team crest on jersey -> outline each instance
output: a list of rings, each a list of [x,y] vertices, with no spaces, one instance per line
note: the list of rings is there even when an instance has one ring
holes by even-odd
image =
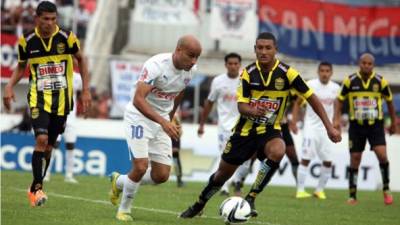
[[[373,92],[378,92],[379,90],[379,84],[375,84],[377,83],[373,84],[372,88]]]
[[[285,84],[285,80],[279,77],[279,79],[278,77],[275,81],[275,87],[277,90],[281,90],[283,89]]]
[[[58,43],[57,46],[57,53],[61,54],[65,52],[65,47],[67,46],[63,43]]]
[[[37,108],[32,108],[31,111],[31,118],[33,119],[37,119],[39,116],[39,109]]]

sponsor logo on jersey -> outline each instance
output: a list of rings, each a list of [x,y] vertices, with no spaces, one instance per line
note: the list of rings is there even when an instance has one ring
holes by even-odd
[[[368,98],[369,99],[363,99],[358,98],[354,99],[354,107],[357,108],[373,108],[377,107],[377,103],[376,99],[372,99]]]
[[[253,107],[260,107],[264,108],[268,111],[270,112],[274,112],[278,110],[279,110],[280,105],[280,101],[276,99],[263,98],[261,99],[251,99],[250,104]]]
[[[228,102],[233,101],[237,101],[237,97],[236,94],[231,95],[233,94],[226,94],[224,95],[223,96],[223,101],[227,101]]]
[[[275,87],[277,90],[281,90],[283,89],[285,84],[285,80],[279,77],[279,79],[278,77],[275,81]]]
[[[63,43],[58,43],[56,47],[57,47],[57,53],[61,54],[65,52],[65,47],[67,46]]]
[[[65,64],[63,61],[62,63],[46,64],[39,65],[37,70],[38,72],[37,74],[42,77],[45,76],[60,76],[65,74]]]
[[[157,96],[159,98],[165,99],[168,100],[174,100],[175,98],[178,94],[179,93],[170,93],[164,92],[155,87],[151,89],[151,92]]]

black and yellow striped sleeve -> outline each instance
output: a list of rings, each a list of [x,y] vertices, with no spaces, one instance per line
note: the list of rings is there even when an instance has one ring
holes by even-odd
[[[387,80],[383,78],[382,77],[381,84],[381,93],[383,97],[384,97],[386,101],[392,101],[393,98],[391,90]]]
[[[78,52],[80,48],[80,44],[79,40],[73,32],[70,32],[70,33],[67,40],[68,46],[68,47],[70,50],[71,54],[74,54]]]
[[[250,101],[251,94],[250,85],[250,77],[246,69],[244,69],[240,77],[240,81],[239,85],[237,89],[237,102],[249,103]]]
[[[26,62],[28,58],[28,56],[26,48],[27,45],[26,40],[24,36],[22,36],[19,38],[18,45],[18,62]]]
[[[339,93],[338,98],[340,101],[344,101],[346,99],[350,89],[350,81],[349,77],[346,77],[343,82]]]
[[[305,81],[304,81],[296,70],[290,67],[287,72],[287,74],[289,81],[290,89],[294,90],[296,94],[305,99],[308,99],[313,93],[312,89],[308,87],[308,86]]]

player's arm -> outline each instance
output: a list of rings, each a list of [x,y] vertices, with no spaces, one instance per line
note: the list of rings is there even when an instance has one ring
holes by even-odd
[[[392,93],[387,81],[383,78],[381,82],[382,89],[381,90],[382,95],[386,101],[390,118],[391,118],[391,124],[389,128],[389,133],[391,134],[395,134],[396,132],[396,114],[394,105],[392,99],[393,101],[393,98]]]
[[[179,131],[178,127],[173,124],[172,122],[165,119],[163,117],[153,110],[151,106],[147,103],[146,98],[147,96],[151,91],[154,86],[139,80],[136,85],[136,90],[133,101],[133,105],[145,116],[151,120],[155,122],[160,124],[165,132],[172,138],[173,138],[178,141],[179,135]]]
[[[334,127],[340,131],[341,123],[341,116],[343,107],[343,103],[344,101],[348,96],[350,84],[350,80],[347,76],[343,82],[338,96],[337,97],[334,103],[334,116],[333,121]]]
[[[184,95],[184,91],[181,91],[174,100],[174,103],[172,111],[169,114],[170,119],[172,122],[175,115],[175,113],[177,109],[181,103],[183,99]]]
[[[81,100],[82,100],[83,110],[84,113],[88,112],[91,104],[91,99],[90,86],[89,81],[90,83],[90,77],[88,71],[87,61],[86,57],[82,54],[81,50],[78,50],[74,55],[77,61],[82,81]]]
[[[199,127],[197,132],[199,137],[201,137],[204,133],[204,125],[214,104],[214,102],[209,100],[210,99],[206,99],[204,102],[203,109],[202,114],[201,112],[199,123]]]
[[[4,89],[3,103],[7,111],[10,111],[11,107],[11,102],[14,101],[15,103],[15,94],[13,90],[13,88],[21,79],[23,77],[26,66],[26,61],[20,61],[20,63],[19,61],[15,70],[14,70],[10,79]]]

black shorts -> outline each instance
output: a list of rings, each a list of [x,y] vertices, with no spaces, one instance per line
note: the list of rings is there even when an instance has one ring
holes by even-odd
[[[294,142],[291,134],[289,128],[288,123],[283,123],[282,125],[281,123],[281,128],[282,136],[286,146],[294,146]]]
[[[267,129],[266,133],[254,136],[241,136],[238,134],[233,134],[228,141],[224,150],[221,157],[226,162],[230,164],[236,165],[240,165],[249,159],[257,152],[257,158],[260,160],[264,160],[266,157],[264,153],[264,148],[267,142],[274,138],[282,138],[281,131],[274,129]]]
[[[384,127],[383,121],[377,121],[372,125],[361,125],[356,122],[350,122],[349,131],[349,146],[350,152],[360,152],[364,151],[367,139],[371,147],[371,151],[374,146],[382,145],[386,145]]]
[[[54,146],[55,143],[58,136],[64,132],[67,116],[59,116],[55,114],[52,114],[47,112],[42,109],[36,108],[31,108],[31,116],[32,126],[34,130],[35,138],[39,135],[44,134],[48,135],[48,144]]]
[[[180,148],[180,144],[181,146],[180,141],[180,139],[176,140],[172,138],[171,137],[172,143],[172,148],[174,149],[178,149],[179,151]]]

